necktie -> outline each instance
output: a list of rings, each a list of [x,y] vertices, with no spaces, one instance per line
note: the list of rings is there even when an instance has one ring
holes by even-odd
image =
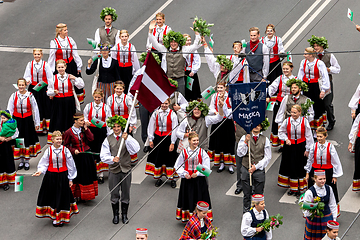
[[[171,52],[177,52],[179,50],[171,50]]]
[[[318,54],[320,61],[322,59],[323,55],[324,54],[319,53],[321,54]]]
[[[254,141],[257,142],[258,136],[253,136]]]
[[[116,137],[117,142],[120,138],[120,136],[116,136]]]
[[[294,102],[296,103],[299,98],[295,97],[294,98]]]
[[[108,27],[106,30],[107,35],[108,33],[109,35],[110,30]]]

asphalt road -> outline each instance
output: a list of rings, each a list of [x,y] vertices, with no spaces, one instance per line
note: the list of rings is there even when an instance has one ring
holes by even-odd
[[[360,12],[360,6],[356,0],[327,1],[323,0],[283,1],[276,0],[266,1],[257,0],[249,1],[239,0],[157,1],[152,0],[144,1],[137,0],[109,1],[105,4],[99,1],[69,0],[50,1],[42,0],[6,0],[0,7],[0,45],[36,47],[49,47],[50,40],[54,38],[55,26],[62,21],[68,24],[69,33],[81,49],[90,49],[85,37],[94,37],[95,30],[102,25],[99,15],[102,8],[108,6],[116,7],[119,18],[113,25],[119,29],[127,29],[131,34],[166,2],[170,3],[163,11],[166,15],[166,23],[176,31],[189,34],[192,18],[196,15],[214,24],[215,53],[232,53],[232,41],[244,39],[249,40],[248,29],[253,26],[260,27],[262,35],[266,24],[271,23],[276,24],[277,35],[282,37],[314,3],[318,3],[284,41],[285,45],[297,31],[299,35],[286,50],[295,53],[301,53],[308,44],[306,40],[313,34],[327,37],[330,46],[329,51],[357,50],[360,35],[345,15],[349,6],[354,12],[356,24],[360,22],[356,14]],[[12,188],[7,192],[0,191],[0,214],[3,221],[0,225],[1,239],[64,239],[67,235],[67,239],[109,239],[118,231],[114,239],[134,239],[136,227],[145,227],[149,229],[150,239],[178,239],[185,225],[175,220],[175,214],[178,192],[168,184],[164,186],[139,210],[148,198],[157,190],[151,177],[136,177],[140,183],[132,185],[129,217],[137,212],[126,226],[111,224],[112,214],[108,193],[107,182],[99,187],[99,195],[95,200],[79,205],[80,213],[71,218],[71,223],[62,228],[53,228],[50,220],[35,219],[36,201],[42,178],[31,177],[27,174],[24,181],[24,192],[14,193]],[[342,68],[340,75],[334,77],[334,103],[337,122],[333,131],[329,133],[328,139],[338,142],[337,150],[343,165],[344,175],[338,181],[339,198],[346,203],[346,209],[338,220],[341,224],[340,235],[344,233],[360,209],[360,195],[348,191],[351,185],[354,166],[353,155],[347,152],[348,134],[351,126],[350,111],[347,105],[359,82],[358,66],[359,62],[359,53],[343,54],[335,54]],[[219,239],[241,239],[240,228],[242,213],[242,198],[226,194],[236,180],[236,176],[225,171],[219,174],[215,170],[209,177],[210,191],[214,216],[214,225],[218,227],[220,232]],[[276,186],[280,159],[273,158],[273,164],[267,171],[265,193],[266,207],[271,215],[279,213],[284,216],[284,225],[273,232],[274,240],[302,239],[304,230],[304,221],[298,206],[283,198],[285,190]],[[9,96],[16,90],[11,86],[24,72],[27,62],[33,60],[30,49],[17,50],[5,49],[0,46],[0,109],[6,108]],[[215,79],[204,62],[199,72],[202,90],[214,83]],[[145,50],[148,24],[130,40],[138,50]],[[344,239],[349,240],[359,239],[359,219]],[[294,75],[298,72],[299,64],[303,57],[299,55],[293,55],[294,63]],[[90,92],[92,77],[84,75],[87,93]],[[304,29],[300,29],[312,15],[314,19]],[[35,158],[29,171],[35,171]],[[81,56],[84,64],[90,56]],[[97,206],[82,222],[78,224],[95,206]],[[41,136],[41,145],[45,146],[45,138]],[[86,104],[92,100],[88,93]],[[324,14],[336,3],[331,12]],[[135,137],[142,143],[138,132]],[[142,169],[138,168],[137,173],[141,175]]]

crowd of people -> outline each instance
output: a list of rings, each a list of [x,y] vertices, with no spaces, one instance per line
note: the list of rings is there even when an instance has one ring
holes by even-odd
[[[296,77],[293,73],[294,66],[292,62],[283,60],[286,56],[281,38],[276,35],[275,26],[269,23],[265,29],[265,37],[261,38],[259,27],[249,28],[250,42],[233,41],[233,56],[213,56],[213,48],[206,43],[205,38],[195,31],[193,45],[191,35],[173,31],[170,26],[165,25],[165,14],[158,12],[155,20],[150,23],[146,47],[153,55],[177,90],[154,111],[150,112],[139,102],[143,151],[149,153],[144,174],[154,176],[156,188],[163,185],[163,178],[169,179],[171,188],[176,188],[176,178],[181,178],[176,214],[177,219],[187,223],[180,239],[199,239],[202,234],[212,229],[213,214],[207,177],[197,166],[209,169],[212,161],[220,174],[227,167],[229,174],[237,174],[236,195],[244,191],[241,233],[245,239],[272,239],[272,232],[256,226],[269,217],[264,201],[265,169],[271,159],[273,146],[283,153],[278,176],[278,187],[289,188],[288,195],[299,197],[302,193],[306,202],[318,197],[325,203],[324,217],[314,216],[308,211],[304,211],[306,222],[304,239],[334,239],[337,235],[339,225],[336,220],[340,213],[337,179],[343,175],[340,159],[334,146],[326,140],[329,131],[333,130],[336,123],[333,104],[333,75],[340,73],[341,68],[334,55],[327,52],[328,44],[326,38],[314,36],[309,40]],[[0,184],[6,192],[14,182],[16,174],[15,160],[19,160],[18,169],[30,170],[30,159],[36,157],[41,151],[38,134],[47,134],[49,146],[41,158],[34,176],[45,174],[38,196],[36,216],[40,218],[50,218],[54,227],[60,227],[69,222],[72,215],[79,213],[77,204],[95,199],[98,194],[98,184],[104,184],[104,171],[109,171],[108,180],[114,224],[122,223],[128,223],[132,166],[136,163],[140,145],[133,135],[138,115],[131,108],[137,104],[129,90],[132,81],[139,75],[140,63],[135,46],[128,42],[129,34],[127,30],[117,30],[112,24],[117,18],[116,9],[104,7],[100,16],[105,25],[96,30],[94,39],[98,44],[94,51],[101,54],[99,59],[89,58],[86,70],[87,75],[95,74],[91,94],[94,100],[80,110],[85,97],[84,82],[82,78],[82,60],[78,54],[76,42],[68,34],[67,24],[61,23],[56,26],[56,36],[50,43],[50,53],[47,63],[43,59],[43,49],[33,49],[34,59],[27,64],[23,77],[17,80],[18,90],[10,96],[6,110],[1,111],[0,154]],[[257,126],[248,134],[233,120],[231,100],[227,90],[230,83],[267,82],[267,102],[275,102],[270,139],[261,133],[270,125],[265,121]],[[355,152],[353,191],[360,191],[360,139],[359,124],[360,83],[349,104],[354,121],[349,136],[349,151]],[[202,63],[198,51],[203,46],[207,63],[215,78],[216,92],[208,105],[201,100],[200,90],[204,88],[197,73]],[[137,229],[137,239],[147,239],[147,229]],[[193,88],[185,87],[189,77],[193,80]]]

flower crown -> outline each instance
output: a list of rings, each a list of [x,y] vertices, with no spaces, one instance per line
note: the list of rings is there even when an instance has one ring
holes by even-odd
[[[100,43],[99,42],[98,47],[102,50],[110,50],[113,46],[110,44],[106,45],[106,46]]]

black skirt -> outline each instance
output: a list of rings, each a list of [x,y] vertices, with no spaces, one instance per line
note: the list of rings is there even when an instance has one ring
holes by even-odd
[[[36,91],[32,89],[36,86],[30,84],[28,89],[34,96],[38,105],[39,112],[40,116],[40,121],[42,121],[44,119],[50,119],[51,115],[52,104],[52,100],[50,100],[49,95],[48,97],[46,93],[47,91],[47,86],[43,87],[40,91]]]
[[[193,213],[198,201],[204,201],[209,203],[209,211],[211,211],[211,202],[208,187],[207,181],[206,177],[202,176],[197,176],[199,177],[189,179],[183,178],[181,179],[181,183],[179,192],[176,218],[185,222],[190,219],[190,213]]]
[[[277,101],[276,100],[273,110],[273,118],[271,130],[270,141],[271,142],[273,147],[277,147],[277,146],[281,145],[281,141],[278,136],[278,129],[279,125],[275,122],[275,119],[279,109],[281,102]]]
[[[190,90],[187,88],[185,88],[185,97],[187,101],[190,101],[200,99],[202,98],[201,93],[200,83],[198,77],[197,73],[195,73],[194,76],[190,77],[194,79],[192,90]],[[187,70],[186,72],[185,70],[185,75],[188,76],[192,72]]]
[[[16,170],[15,171],[14,156],[13,151],[10,142],[0,142],[0,160],[1,158],[0,165],[0,186],[7,184],[14,184],[15,182]]]
[[[94,199],[98,194],[98,185],[97,178],[96,167],[93,155],[86,153],[81,153],[77,155],[73,155],[77,171],[77,177],[73,181],[73,185],[72,190],[74,197],[78,197],[84,200],[90,200]]]
[[[49,218],[53,220],[56,220],[56,224],[65,223],[69,223],[70,219],[73,214],[77,214],[79,211],[70,188],[69,186],[68,171],[63,172],[59,173],[47,171],[43,179],[41,187],[39,193],[37,202],[36,213],[36,217],[41,218]]]
[[[107,128],[105,127],[99,128],[90,126],[89,128],[91,132],[92,132],[94,136],[94,140],[88,143],[91,149],[91,151],[96,153],[100,153],[102,144],[107,136]],[[100,156],[98,155],[93,155],[93,156],[96,161],[96,162],[100,162]]]
[[[290,145],[284,144],[281,162],[279,171],[278,180],[278,186],[286,188],[290,187],[291,191],[295,192],[305,190],[307,185],[305,180],[306,172],[304,168],[307,162],[307,158],[304,156],[306,141],[298,144],[292,144]]]
[[[353,179],[353,191],[360,191],[360,140],[359,136],[356,140],[355,145],[355,165]]]
[[[58,98],[54,97],[53,100],[53,107],[51,116],[50,121],[50,128],[49,132],[53,132],[57,130],[58,130],[63,133],[64,132],[69,129],[73,125],[74,121],[73,120],[73,116],[76,112],[76,108],[74,96],[69,96],[71,97]]]
[[[269,73],[271,73],[267,76],[267,80],[271,82],[268,84],[271,84],[275,79],[281,75],[282,75],[282,67],[280,61],[281,60],[278,60],[270,64],[269,69]],[[266,77],[265,75],[264,77]]]
[[[174,150],[171,152],[169,152],[169,147],[171,143],[171,136],[168,136],[148,157],[145,172],[146,174],[154,176],[154,179],[158,179],[164,176],[172,180],[174,178],[179,178],[175,171],[174,166],[177,158],[176,145],[174,146]],[[155,134],[153,143],[155,147],[164,137],[159,136]]]
[[[304,95],[308,97],[313,101],[314,101],[313,107],[314,111],[314,120],[310,122],[310,127],[314,130],[315,130],[320,127],[327,123],[325,105],[323,100],[319,98],[320,92],[319,83],[308,83],[309,92],[304,92]]]
[[[124,92],[127,93],[128,91],[129,86],[132,78],[133,77],[132,72],[132,66],[128,66],[130,67],[119,67],[119,72],[121,80],[123,81],[125,85],[125,89]]]

